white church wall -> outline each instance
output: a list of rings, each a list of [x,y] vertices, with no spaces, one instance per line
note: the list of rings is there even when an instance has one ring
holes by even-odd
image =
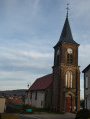
[[[31,95],[30,92],[28,92],[26,97],[25,102],[26,105],[30,105],[31,104],[30,95]]]
[[[40,108],[44,108],[45,100],[45,95],[44,91],[39,91],[37,97],[37,107]]]
[[[44,108],[44,104],[45,104],[45,92],[44,91],[37,91],[37,96],[36,96],[36,91],[32,91],[32,94],[31,94],[31,92],[28,92],[28,94],[25,101],[25,104],[28,104],[34,107],[37,107],[37,108]],[[32,95],[32,96],[31,96]]]

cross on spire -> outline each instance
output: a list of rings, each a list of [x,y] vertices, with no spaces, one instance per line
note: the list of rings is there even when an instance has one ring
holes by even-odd
[[[67,7],[66,10],[67,8],[67,13],[66,17],[68,18],[68,10],[70,10],[68,6],[69,6],[69,3],[67,3]]]

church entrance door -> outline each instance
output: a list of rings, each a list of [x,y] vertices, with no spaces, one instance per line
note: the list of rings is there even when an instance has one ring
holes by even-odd
[[[70,97],[66,97],[66,112],[71,112],[72,103],[71,99],[71,95]]]

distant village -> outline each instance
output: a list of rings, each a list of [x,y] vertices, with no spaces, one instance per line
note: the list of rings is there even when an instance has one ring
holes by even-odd
[[[0,91],[0,113],[9,112],[9,113],[12,112],[18,112],[18,110],[16,109],[14,109],[16,105],[17,108],[17,106],[21,106],[25,104],[26,90],[14,90],[12,91]]]

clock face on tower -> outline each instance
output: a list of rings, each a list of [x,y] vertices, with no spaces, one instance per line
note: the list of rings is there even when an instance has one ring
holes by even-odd
[[[68,54],[72,54],[73,52],[74,51],[70,48],[67,49]]]

